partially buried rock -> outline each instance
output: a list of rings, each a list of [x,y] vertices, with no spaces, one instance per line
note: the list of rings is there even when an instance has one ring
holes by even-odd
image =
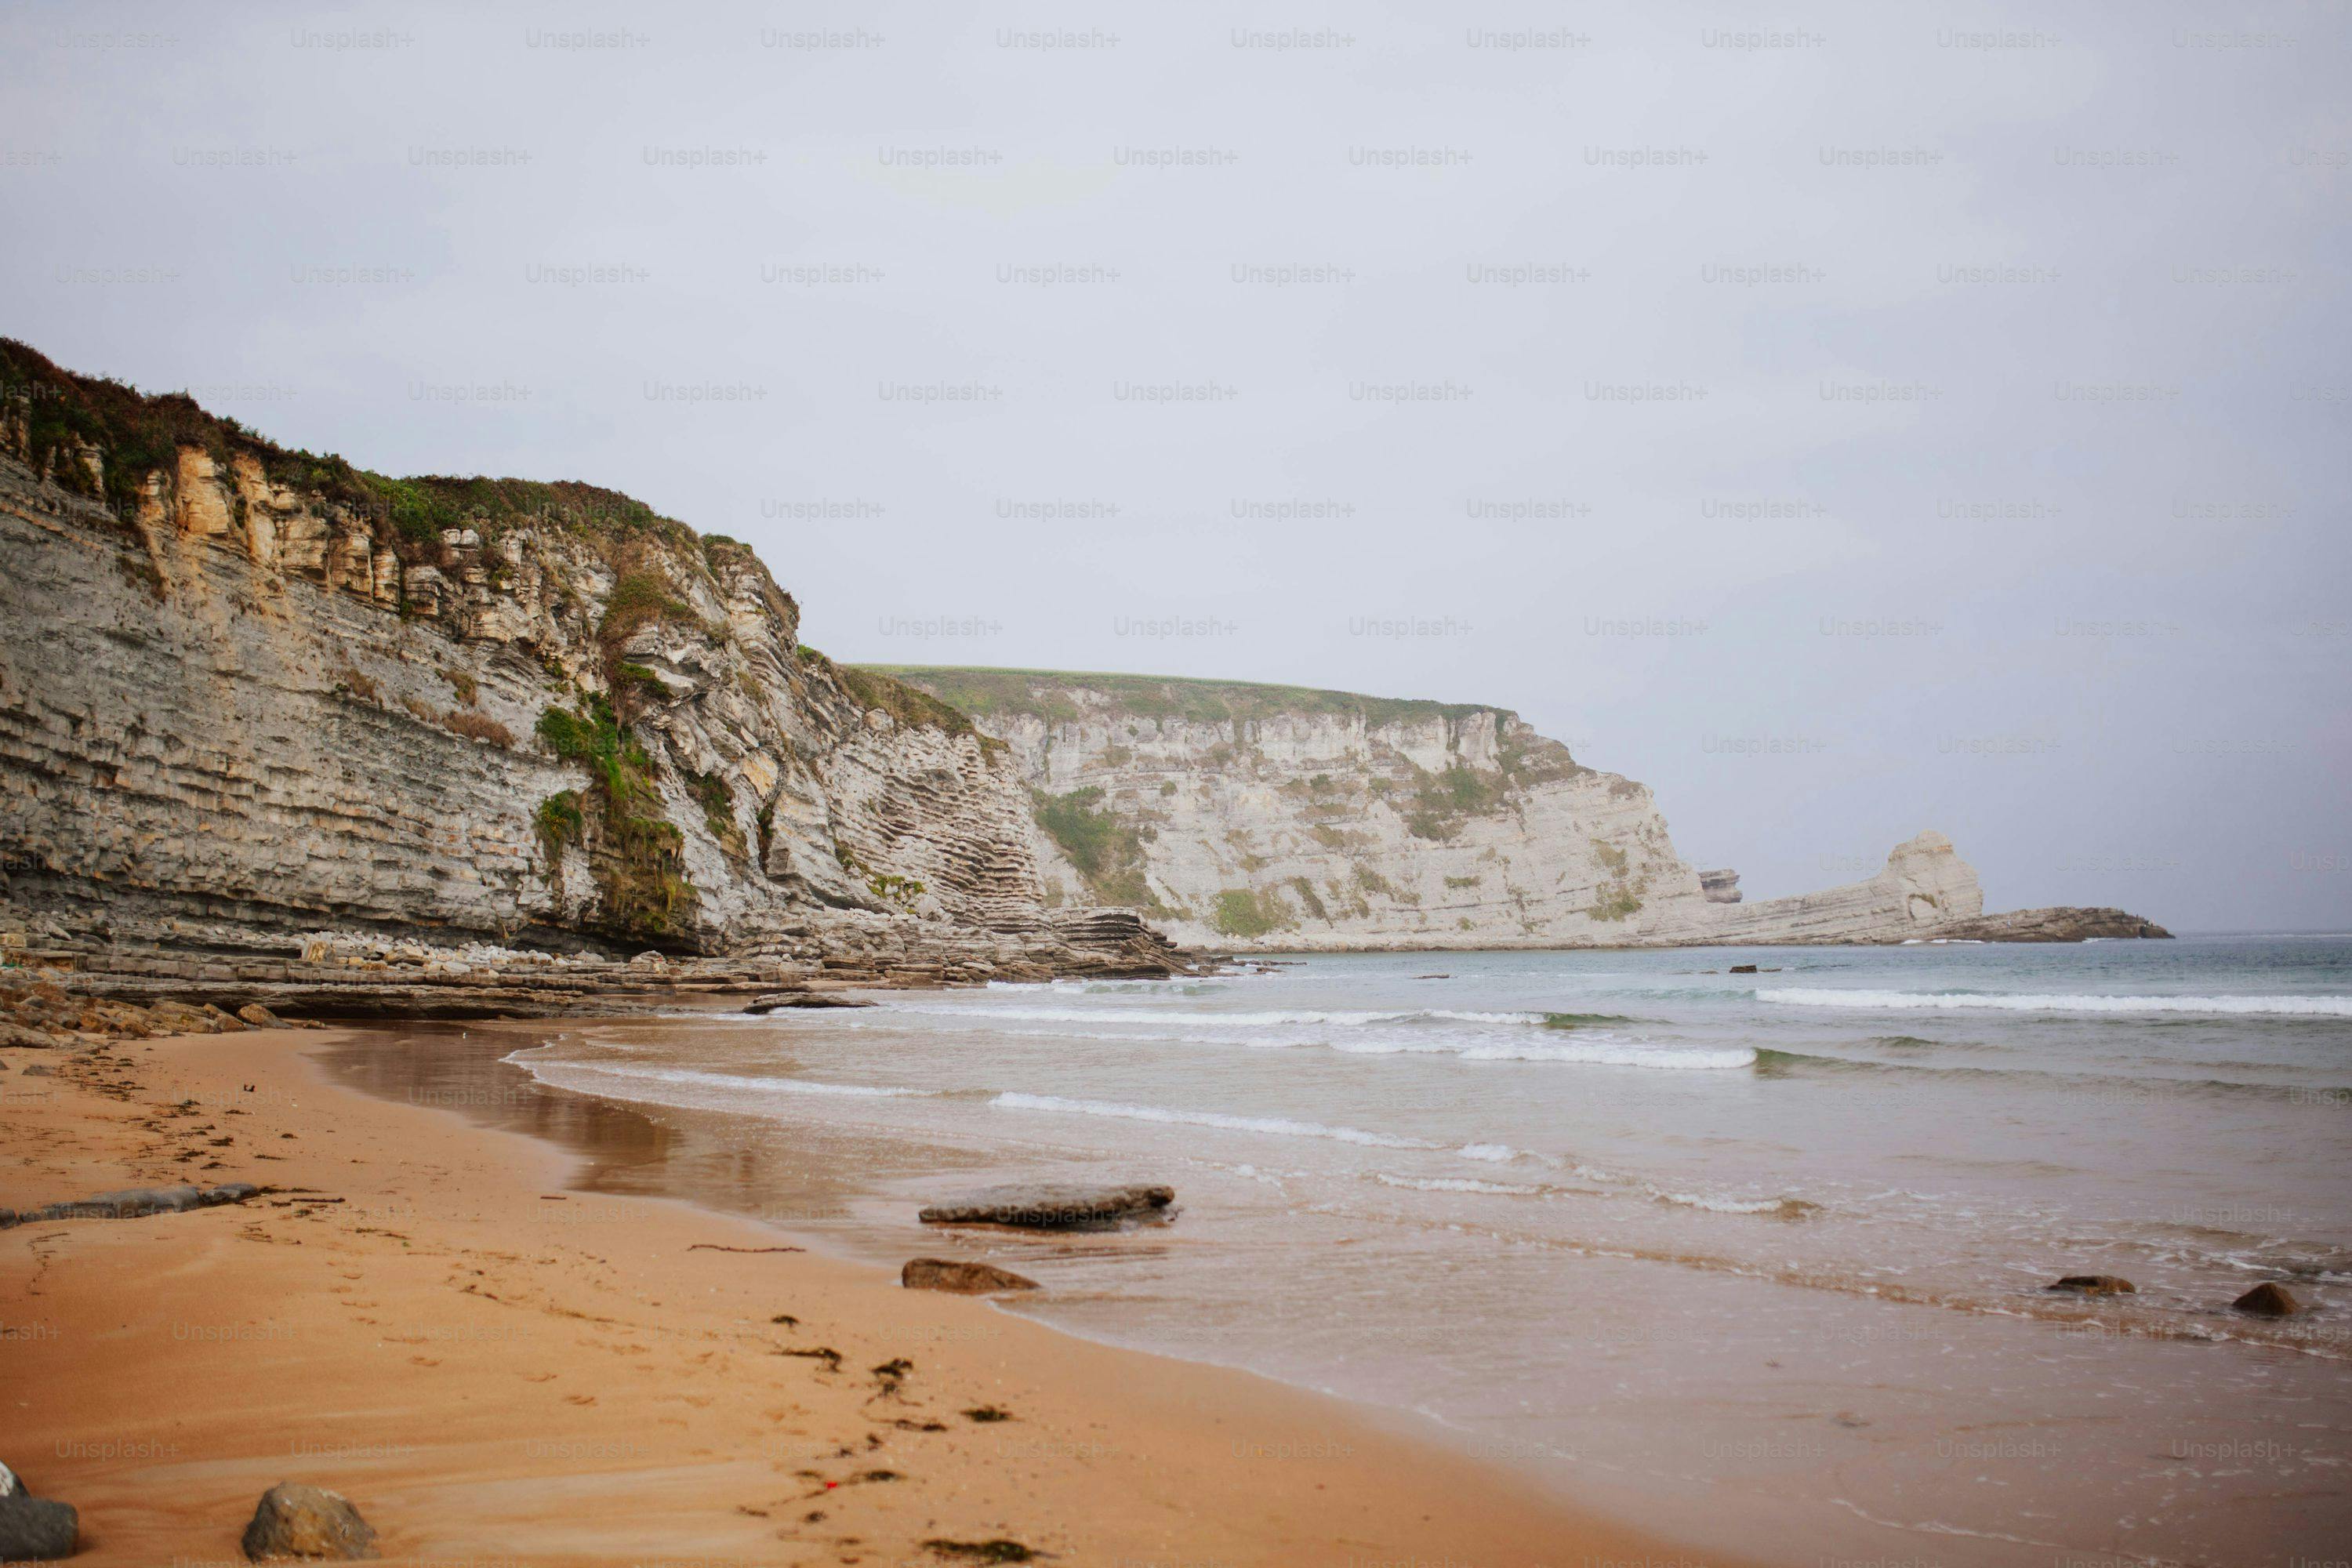
[[[980,1294],[1039,1289],[1035,1280],[983,1263],[925,1258],[909,1260],[902,1268],[902,1287],[966,1294]]]
[[[1131,1219],[1165,1217],[1175,1195],[1171,1186],[1154,1184],[1097,1186],[1047,1183],[1013,1184],[987,1189],[948,1202],[924,1207],[918,1217],[927,1224],[992,1224],[1032,1228],[1066,1229],[1106,1228]]]
[[[2051,1291],[2064,1291],[2095,1296],[2136,1293],[2136,1286],[2129,1280],[2116,1276],[2099,1274],[2084,1274],[2063,1277],[2044,1289]]]
[[[2301,1303],[2284,1288],[2273,1282],[2264,1282],[2247,1291],[2231,1304],[2235,1310],[2253,1315],[2267,1317],[2289,1317],[2301,1310]]]
[[[279,1028],[288,1026],[285,1022],[260,1003],[250,1003],[238,1009],[236,1016],[246,1023],[258,1028]]]
[[[133,1218],[160,1214],[184,1213],[203,1205],[204,1198],[201,1189],[184,1184],[169,1187],[126,1189],[49,1205],[43,1217],[60,1219],[79,1218]]]
[[[241,1540],[247,1559],[257,1562],[289,1559],[376,1559],[375,1533],[348,1500],[337,1492],[302,1484],[280,1483],[264,1494]]]
[[[32,1498],[20,1491],[0,1498],[0,1561],[50,1561],[72,1556],[78,1546],[78,1510],[64,1502]]]
[[[860,1008],[877,1005],[874,1002],[822,992],[787,992],[764,994],[746,1005],[743,1011],[749,1014],[762,1015],[784,1008],[817,1009],[831,1008]]]

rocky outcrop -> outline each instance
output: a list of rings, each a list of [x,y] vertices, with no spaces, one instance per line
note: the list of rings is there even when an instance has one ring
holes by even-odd
[[[831,957],[946,972],[1056,964],[1090,933],[1044,905],[1024,786],[1005,752],[957,712],[888,679],[842,668],[798,642],[798,607],[746,546],[694,532],[625,496],[579,484],[387,478],[263,441],[177,397],[155,398],[59,371],[24,345],[0,341],[0,934],[37,915],[64,920],[68,971],[224,981],[236,1001],[294,1001],[352,977],[320,973],[309,939],[321,933],[442,933],[433,943],[623,957],[642,950],[776,959],[765,989]],[[1108,916],[1106,952],[1082,960],[1122,972],[1169,961],[1166,947],[1125,911]]]
[[[2056,907],[2007,912],[1958,922],[1937,934],[1944,939],[2014,942],[2067,942],[2111,939],[2168,939],[2171,933],[2160,926],[2118,909]]]
[[[1977,876],[1942,835],[1927,831],[1895,847],[1877,876],[1816,893],[1752,903],[1742,901],[1736,870],[1697,871],[1678,856],[1650,790],[1633,780],[1587,767],[1507,710],[1243,683],[1032,671],[893,667],[887,672],[971,713],[982,731],[1008,745],[1031,792],[1035,855],[1048,900],[1135,908],[1182,942],[1236,949],[1333,950],[1910,942],[1981,928],[2018,941],[2064,929],[2063,919],[1984,916]],[[2121,930],[2100,911],[2049,911],[2053,917],[2093,916],[2084,935]]]
[[[1930,829],[1895,847],[1880,873],[1863,881],[1789,898],[1734,905],[1676,906],[1661,911],[1647,931],[1656,942],[1788,944],[1904,942],[1934,939],[1956,922],[1974,920],[1982,913],[1983,899],[1975,870],[1957,855],[1949,838]]]

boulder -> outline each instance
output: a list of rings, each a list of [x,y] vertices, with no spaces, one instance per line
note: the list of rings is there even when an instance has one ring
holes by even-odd
[[[70,1558],[78,1548],[78,1510],[64,1502],[32,1498],[20,1491],[0,1498],[0,1562],[45,1561]]]
[[[241,1541],[247,1559],[261,1562],[287,1559],[333,1560],[373,1559],[379,1556],[374,1532],[350,1501],[339,1493],[303,1484],[278,1483],[263,1495]]]
[[[285,1022],[260,1003],[249,1003],[237,1010],[236,1016],[247,1024],[257,1028],[279,1028],[288,1026]]]
[[[2302,1310],[2300,1301],[2282,1286],[2273,1282],[2265,1282],[2256,1286],[2232,1302],[2234,1310],[2253,1315],[2267,1317],[2284,1317],[2294,1315]]]
[[[218,1033],[218,1021],[204,1011],[176,1000],[166,998],[155,1002],[149,1009],[162,1027],[174,1033]]]
[[[2129,1280],[2116,1276],[2099,1274],[2083,1274],[2064,1276],[2044,1288],[2050,1291],[2064,1291],[2091,1296],[2099,1296],[2136,1293],[2136,1286]]]
[[[23,1077],[43,1077],[53,1076],[52,1069],[46,1065],[36,1063],[22,1068]]]
[[[958,1260],[924,1258],[910,1260],[902,1268],[902,1288],[964,1294],[981,1294],[1040,1289],[1034,1280],[983,1263]]]
[[[1150,1184],[1091,1186],[1073,1184],[1036,1183],[996,1186],[922,1208],[919,1216],[923,1224],[990,1224],[1047,1229],[1087,1229],[1110,1227],[1130,1219],[1166,1217],[1174,1197],[1172,1186]]]

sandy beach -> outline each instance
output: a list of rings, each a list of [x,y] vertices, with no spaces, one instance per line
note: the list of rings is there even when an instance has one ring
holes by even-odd
[[[966,1299],[902,1289],[887,1273],[793,1249],[788,1235],[673,1202],[567,1191],[574,1158],[531,1139],[334,1087],[311,1056],[345,1035],[269,1030],[119,1043],[93,1053],[11,1052],[0,1086],[0,1205],[20,1208],[139,1184],[253,1181],[273,1189],[242,1205],[151,1218],[31,1223],[0,1233],[0,1455],[35,1491],[80,1509],[83,1563],[151,1565],[240,1562],[239,1535],[261,1491],[284,1479],[338,1489],[359,1505],[391,1561],[610,1564],[941,1563],[1040,1559],[1090,1563],[1528,1564],[1675,1559],[1672,1548],[1559,1507],[1478,1464],[1386,1428],[1374,1412],[1246,1375],[1083,1342]]]

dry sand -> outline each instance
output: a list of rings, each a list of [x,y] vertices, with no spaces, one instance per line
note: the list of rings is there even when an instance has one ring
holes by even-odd
[[[1171,1568],[1247,1563],[1422,1567],[1691,1561],[1630,1531],[1567,1512],[1511,1476],[1385,1426],[1377,1413],[1232,1372],[1086,1343],[967,1299],[903,1289],[883,1272],[794,1250],[780,1232],[668,1201],[567,1192],[573,1158],[522,1135],[476,1129],[453,1112],[377,1100],[333,1085],[307,1053],[334,1035],[264,1031],[119,1043],[94,1055],[12,1050],[0,1082],[0,1205],[22,1207],[131,1185],[250,1181],[283,1189],[240,1205],[133,1220],[38,1223],[0,1232],[0,1455],[37,1492],[79,1507],[86,1564],[242,1563],[238,1537],[261,1491],[283,1479],[342,1490],[378,1530],[385,1558],[451,1564],[948,1564],[1005,1560],[930,1544],[1017,1542],[1052,1563]]]

